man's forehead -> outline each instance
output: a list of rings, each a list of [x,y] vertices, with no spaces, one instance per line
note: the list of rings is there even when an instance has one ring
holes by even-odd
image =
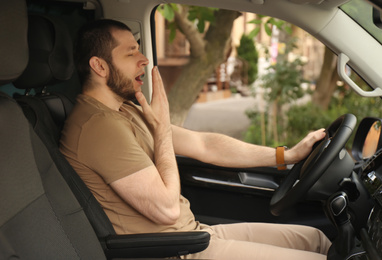
[[[130,31],[126,30],[121,30],[115,29],[111,31],[113,37],[116,41],[117,42],[117,46],[119,46],[123,45],[124,47],[131,48],[139,48],[139,45],[135,39],[133,35]]]

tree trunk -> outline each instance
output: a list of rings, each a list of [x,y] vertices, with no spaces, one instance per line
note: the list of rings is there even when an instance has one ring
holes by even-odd
[[[213,72],[224,60],[230,47],[231,39],[230,35],[233,25],[233,21],[241,14],[238,12],[219,9],[216,13],[215,23],[211,25],[206,33],[202,44],[198,41],[192,39],[188,39],[190,43],[191,55],[189,63],[184,68],[168,94],[168,98],[170,106],[171,122],[176,125],[182,125],[190,108],[197,98],[206,81],[211,75]],[[187,19],[187,16],[181,15],[176,17],[176,19]],[[182,28],[185,35],[188,38],[190,34],[185,33],[186,28]],[[198,47],[192,46],[195,41]],[[186,23],[182,20],[185,25]]]
[[[337,59],[336,55],[327,47],[325,47],[324,60],[321,68],[321,72],[318,80],[316,85],[316,89],[312,97],[312,103],[317,105],[321,107],[322,109],[327,110],[329,106],[333,93],[337,87],[336,82],[338,81],[339,77],[336,69]]]

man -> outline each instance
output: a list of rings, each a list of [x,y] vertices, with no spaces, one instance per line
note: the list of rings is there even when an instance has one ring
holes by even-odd
[[[141,77],[149,61],[139,50],[139,46],[127,25],[111,20],[99,20],[84,27],[79,36],[77,49],[78,71],[83,87],[83,93],[77,98],[77,103],[67,121],[63,130],[60,149],[91,190],[109,217],[118,234],[130,233],[203,230],[210,232],[211,236],[210,246],[201,253],[187,256],[193,258],[228,259],[326,259],[325,255],[331,243],[319,230],[309,227],[257,223],[209,226],[198,223],[191,212],[188,200],[180,194],[180,183],[175,154],[187,156],[206,162],[222,166],[241,167],[272,166],[276,165],[276,153],[274,148],[252,145],[218,134],[193,132],[170,124],[168,101],[158,69],[154,67],[152,71],[153,82],[153,94],[150,106],[141,91],[142,82]],[[325,136],[323,129],[310,134],[293,148],[284,153],[285,164],[291,164],[299,161],[308,155],[314,143]],[[136,98],[141,107],[130,101]]]

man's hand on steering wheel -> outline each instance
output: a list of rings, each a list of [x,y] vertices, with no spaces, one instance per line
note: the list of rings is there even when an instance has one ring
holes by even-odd
[[[318,141],[324,138],[326,134],[324,128],[323,128],[316,131],[310,133],[291,149],[286,151],[284,157],[286,165],[287,164],[294,164],[304,159],[311,153],[313,145]]]
[[[320,178],[335,159],[341,160],[347,157],[345,152],[340,154],[351,135],[357,120],[355,116],[351,114],[346,114],[336,119],[325,131],[321,129],[308,135],[302,141],[288,152],[292,152],[292,157],[285,158],[285,163],[292,163],[286,160],[294,160],[299,161],[289,170],[288,174],[273,195],[270,205],[271,212],[275,215],[279,215],[286,210],[294,205],[305,197],[309,190]],[[314,146],[315,142],[322,140]],[[338,175],[342,172],[338,170]]]

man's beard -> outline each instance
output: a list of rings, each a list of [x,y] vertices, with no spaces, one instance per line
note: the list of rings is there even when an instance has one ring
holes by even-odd
[[[108,86],[112,91],[114,93],[124,101],[134,100],[135,98],[135,92],[133,84],[133,81],[125,76],[121,71],[112,64],[112,62],[108,62],[109,70],[110,74],[107,80],[107,84]]]

